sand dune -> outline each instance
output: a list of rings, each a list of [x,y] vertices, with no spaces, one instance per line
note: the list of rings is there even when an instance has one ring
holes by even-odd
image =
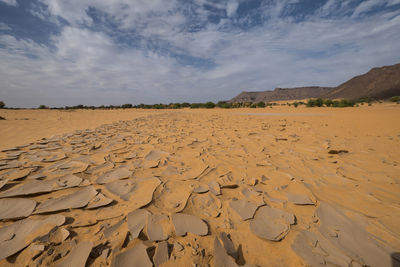
[[[378,104],[373,106],[337,109],[333,108],[278,107],[261,109],[207,110],[151,110],[75,111],[71,112],[43,110],[0,111],[5,120],[0,122],[0,174],[0,265],[34,266],[43,265],[108,266],[273,266],[397,266],[400,261],[400,123],[400,104]]]

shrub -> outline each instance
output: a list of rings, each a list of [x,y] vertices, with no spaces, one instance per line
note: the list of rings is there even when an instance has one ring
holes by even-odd
[[[309,99],[306,104],[307,107],[313,107],[317,104],[315,104],[315,100],[313,99]]]
[[[125,104],[121,105],[121,108],[126,109],[127,108],[131,108],[134,106],[131,104]]]
[[[37,108],[40,109],[47,109],[49,108],[45,105],[41,105]]]
[[[192,103],[190,106],[190,108],[194,109],[197,108],[201,108],[203,104],[201,103]]]
[[[250,105],[250,108],[256,108],[258,106],[254,103]]]
[[[333,105],[333,101],[330,99],[326,99],[325,101],[324,99],[324,103],[327,107],[331,107]]]
[[[225,101],[219,101],[217,104],[218,107],[223,108],[232,108],[232,104]]]
[[[364,102],[366,103],[370,103],[374,101],[374,98],[368,97],[363,97],[359,99],[358,98],[357,102],[364,103]]]
[[[297,108],[299,104],[298,102],[294,102],[293,104],[295,108]]]
[[[3,108],[5,108],[5,103],[2,101],[0,101],[0,106],[1,110]]]
[[[394,96],[389,99],[391,102],[399,102],[400,100],[400,96]],[[0,103],[0,108],[1,106],[1,101]]]
[[[190,103],[186,102],[184,102],[184,104],[183,102],[181,106],[184,108],[190,107]]]
[[[259,103],[258,101],[257,105],[256,103],[257,107],[261,108],[265,108],[266,107],[265,102],[260,101]]]
[[[212,102],[209,102],[205,103],[205,108],[209,109],[214,108],[215,108],[215,104]]]

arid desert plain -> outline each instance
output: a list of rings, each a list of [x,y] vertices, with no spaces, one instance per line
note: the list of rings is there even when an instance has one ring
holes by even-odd
[[[400,266],[400,105],[383,103],[350,108],[315,108],[279,106],[253,109],[171,110],[0,110],[0,116],[7,119],[0,121],[0,234],[0,266],[166,266]]]

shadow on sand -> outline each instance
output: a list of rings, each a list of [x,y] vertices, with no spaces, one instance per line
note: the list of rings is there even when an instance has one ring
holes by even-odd
[[[396,252],[391,254],[392,262],[392,267],[400,267],[400,252]]]

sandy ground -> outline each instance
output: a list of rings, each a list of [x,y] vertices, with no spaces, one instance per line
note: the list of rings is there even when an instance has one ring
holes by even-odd
[[[107,266],[162,266],[275,266],[399,266],[400,258],[400,104],[379,104],[354,108],[332,108],[278,107],[261,109],[203,110],[150,110],[74,111],[0,110],[0,115],[7,119],[0,122],[0,149],[14,148],[0,153],[0,265],[54,265],[71,263],[75,266]]]
[[[72,132],[76,130],[91,129],[99,126],[103,124],[109,123],[121,120],[130,120],[152,113],[144,110],[67,110],[14,110],[0,109],[0,115],[7,120],[0,120],[0,150],[17,145],[24,144],[28,142],[32,142],[41,138],[49,138],[55,135]]]

